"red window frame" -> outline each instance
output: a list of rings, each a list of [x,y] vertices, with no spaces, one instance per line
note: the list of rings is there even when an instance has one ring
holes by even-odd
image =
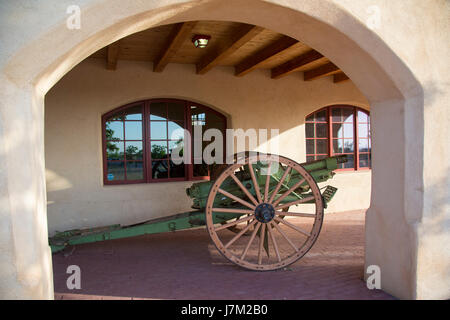
[[[371,170],[371,161],[369,161],[369,167],[360,167],[360,155],[368,155],[369,159],[371,156],[371,151],[361,152],[359,150],[359,140],[368,140],[368,146],[371,147],[370,122],[370,112],[362,108],[350,105],[331,105],[312,112],[305,117],[305,136],[306,144],[308,144],[308,140],[314,140],[314,153],[308,153],[306,149],[306,157],[313,157],[317,160],[317,157],[330,156],[345,154],[353,155],[354,161],[354,168],[341,168],[334,171],[358,171]],[[353,119],[352,123],[353,129],[353,137],[333,137],[333,123],[349,123],[351,122],[337,121],[333,121],[332,110],[338,108],[352,109]],[[342,140],[344,145],[345,138],[353,140],[353,152],[345,152],[345,150],[341,153],[335,153],[333,147],[333,142],[336,140]],[[326,138],[317,138],[316,124],[324,124],[327,123],[327,133]],[[317,153],[317,140],[322,140],[327,140],[327,154],[323,153]],[[367,127],[368,137],[359,137],[358,129],[360,125],[366,125]],[[306,126],[308,124],[314,124],[314,137],[307,137]],[[368,116],[369,122],[359,122],[358,116],[358,112],[363,112]],[[325,121],[316,121],[315,114],[325,111]],[[313,121],[307,120],[307,119],[314,116]]]
[[[168,125],[166,125],[166,133],[167,139],[151,139],[151,123],[156,120],[150,121],[150,105],[154,103],[176,103],[184,105],[184,129],[188,130],[193,141],[193,132],[191,114],[191,106],[196,106],[206,110],[218,116],[223,125],[223,144],[225,149],[226,138],[227,120],[226,116],[215,110],[202,104],[186,100],[163,98],[136,101],[114,109],[101,116],[102,134],[103,175],[103,181],[104,185],[130,184],[145,183],[152,183],[178,181],[187,181],[210,180],[210,171],[208,166],[208,176],[194,176],[193,152],[191,144],[187,143],[185,145],[186,150],[191,156],[191,163],[184,165],[185,172],[184,177],[166,178],[156,179],[152,177],[151,166],[152,162],[151,149],[151,142],[157,140],[166,141],[170,141],[168,134]],[[106,123],[109,118],[115,114],[137,106],[142,106],[142,120],[113,120],[124,122],[129,121],[142,122],[142,140],[127,140],[125,134],[125,122],[124,125],[123,131],[124,140],[119,140],[119,142],[124,142],[124,160],[108,160],[107,157],[107,146],[106,131]],[[143,155],[142,160],[128,160],[126,156],[126,141],[143,141]],[[124,161],[124,180],[111,181],[107,179],[108,171],[108,162],[120,162]],[[137,161],[142,161],[143,165],[143,179],[137,180],[126,180],[127,176],[127,162],[134,162]],[[172,120],[166,119],[166,123]],[[170,165],[168,169],[170,172]]]

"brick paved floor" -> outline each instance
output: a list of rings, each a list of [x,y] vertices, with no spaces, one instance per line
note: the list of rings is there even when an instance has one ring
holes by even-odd
[[[149,235],[132,238],[80,245],[64,252],[53,255],[55,299],[243,299],[392,299],[394,298],[380,290],[368,290],[363,280],[364,252],[364,212],[359,211],[326,214],[321,234],[313,247],[305,257],[283,270],[264,272],[249,271],[234,265],[220,255],[204,229],[192,230],[163,234]],[[68,290],[66,286],[66,268],[74,264],[81,267],[81,290]]]

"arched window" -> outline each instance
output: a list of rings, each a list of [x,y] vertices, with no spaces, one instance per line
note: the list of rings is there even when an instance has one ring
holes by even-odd
[[[371,163],[370,117],[369,112],[357,107],[345,105],[333,105],[321,109],[307,116],[305,121],[306,153],[307,161],[311,161],[321,159],[330,156],[345,154],[348,156],[348,162],[340,165],[342,170],[353,170],[370,169]]]
[[[195,164],[193,157],[189,164],[176,164],[170,157],[176,147],[181,156],[187,147],[190,151],[200,147],[203,151],[205,145],[201,138],[196,140],[193,133],[195,126],[200,126],[203,133],[206,129],[215,128],[221,130],[224,138],[226,127],[226,117],[218,112],[200,104],[188,101],[175,99],[153,99],[133,103],[120,107],[102,116],[104,184],[117,184],[193,180],[209,179],[209,167],[206,163]],[[185,145],[185,138],[182,132],[176,129],[186,129],[192,138],[190,145]]]

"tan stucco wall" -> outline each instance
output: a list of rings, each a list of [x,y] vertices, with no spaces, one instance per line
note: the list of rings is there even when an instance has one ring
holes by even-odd
[[[163,73],[153,73],[151,63],[120,61],[117,71],[105,70],[105,61],[97,59],[87,59],[70,72],[50,90],[45,99],[45,145],[47,180],[48,222],[50,234],[72,228],[101,226],[107,224],[129,224],[147,220],[150,218],[190,211],[191,200],[185,195],[185,189],[192,182],[175,182],[127,185],[103,186],[102,173],[101,130],[101,115],[121,105],[141,99],[161,97],[180,98],[200,102],[215,108],[228,116],[229,128],[279,129],[279,153],[301,162],[305,161],[305,143],[304,120],[307,114],[324,106],[341,103],[352,104],[368,109],[368,102],[360,92],[350,81],[335,85],[330,77],[308,83],[302,80],[301,74],[293,74],[277,81],[270,79],[269,70],[258,70],[241,79],[233,76],[233,68],[219,67],[203,76],[195,75],[195,66],[170,64]],[[370,200],[370,172],[338,174],[330,183],[340,189],[327,212],[332,212],[368,208]]]
[[[450,97],[450,2],[446,0],[425,1],[353,0],[148,0],[78,0],[82,13],[82,29],[69,31],[66,27],[66,8],[74,2],[70,0],[47,0],[39,1],[18,0],[0,2],[0,150],[2,157],[0,164],[0,229],[0,296],[8,298],[53,298],[51,263],[47,238],[46,194],[43,134],[44,124],[44,95],[69,70],[98,49],[129,34],[158,25],[190,20],[223,20],[249,23],[265,27],[298,39],[328,57],[350,77],[371,104],[373,161],[371,206],[366,216],[366,265],[380,265],[382,289],[398,297],[415,299],[450,298],[450,252],[445,244],[450,242],[449,222],[450,206],[449,142],[450,116],[448,109]],[[379,6],[380,25],[372,30],[367,26],[372,5]]]

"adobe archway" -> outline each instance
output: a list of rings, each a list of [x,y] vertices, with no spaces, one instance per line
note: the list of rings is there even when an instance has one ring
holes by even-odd
[[[96,50],[122,37],[157,25],[192,20],[223,20],[250,23],[280,32],[302,41],[325,55],[349,75],[371,103],[374,135],[372,202],[366,221],[366,265],[378,264],[382,271],[382,288],[393,295],[403,298],[431,297],[420,293],[419,282],[426,287],[428,274],[424,272],[420,280],[418,274],[419,259],[418,230],[422,216],[424,199],[423,188],[423,92],[420,84],[405,64],[386,43],[360,21],[356,13],[361,11],[361,4],[348,4],[346,9],[332,0],[310,1],[253,0],[249,1],[191,1],[171,0],[150,2],[113,0],[106,3],[100,0],[84,0],[82,8],[82,28],[76,32],[65,27],[65,10],[70,1],[49,1],[35,8],[23,8],[25,15],[42,17],[44,22],[37,26],[18,25],[14,36],[5,43],[6,50],[1,57],[3,72],[0,76],[3,89],[1,102],[0,150],[6,160],[0,166],[0,178],[4,187],[0,191],[0,195],[3,202],[1,218],[4,226],[0,240],[3,258],[0,278],[5,296],[11,298],[53,298],[51,259],[47,242],[43,132],[44,94],[70,69]],[[445,296],[446,291],[438,286],[438,296]],[[446,264],[440,264],[438,268],[446,268]]]

